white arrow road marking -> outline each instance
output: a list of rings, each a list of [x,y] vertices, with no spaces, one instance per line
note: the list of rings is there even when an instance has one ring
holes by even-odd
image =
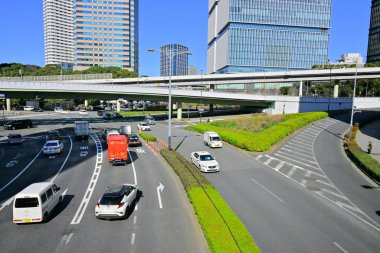
[[[164,188],[164,185],[162,185],[161,181],[160,184],[157,188],[157,192],[158,198],[160,209],[161,209],[163,208],[161,198],[160,192],[162,192]]]

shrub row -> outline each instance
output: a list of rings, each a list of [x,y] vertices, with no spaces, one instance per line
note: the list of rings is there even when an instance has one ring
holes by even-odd
[[[346,149],[346,152],[350,159],[365,173],[370,177],[375,180],[375,181],[380,182],[380,163],[375,159],[362,150],[355,142],[356,145],[348,145]]]
[[[250,131],[241,131],[238,129],[227,129],[219,123],[209,122],[186,127],[186,129],[202,133],[206,131],[214,131],[218,133],[223,140],[235,146],[249,151],[260,152],[267,151],[272,145],[277,143],[290,134],[299,129],[313,122],[324,118],[329,115],[325,112],[313,112],[309,113],[303,113],[288,115],[285,116],[283,120],[277,124],[254,133]]]
[[[227,204],[219,193],[210,183],[205,176],[182,156],[175,151],[170,151],[167,149],[162,149],[161,154],[178,175],[184,186],[209,246],[211,252],[261,252],[258,248],[245,226]]]
[[[139,132],[139,136],[144,139],[144,140],[149,141],[155,142],[157,140],[156,137],[150,134],[143,132]]]

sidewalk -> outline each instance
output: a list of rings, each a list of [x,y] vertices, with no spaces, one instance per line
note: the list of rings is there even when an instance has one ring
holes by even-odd
[[[377,120],[366,125],[358,131],[356,138],[358,145],[363,149],[361,150],[367,151],[367,146],[369,141],[373,142],[372,143],[373,148],[372,149],[371,156],[375,159],[380,162],[380,120]]]

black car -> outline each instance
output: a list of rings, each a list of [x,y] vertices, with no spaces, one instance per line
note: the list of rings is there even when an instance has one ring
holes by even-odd
[[[23,119],[21,120],[16,120],[8,121],[8,122],[4,124],[4,129],[7,130],[13,130],[18,129],[29,128],[33,127],[32,121],[29,119]]]
[[[57,131],[48,131],[46,135],[46,139],[47,141],[52,140],[60,140],[61,138],[60,133]]]
[[[135,134],[133,134],[129,136],[128,139],[128,146],[140,146],[142,145],[141,141],[140,141],[138,136]]]
[[[119,118],[123,118],[123,116],[119,113],[115,112],[112,114],[112,118],[119,119]]]

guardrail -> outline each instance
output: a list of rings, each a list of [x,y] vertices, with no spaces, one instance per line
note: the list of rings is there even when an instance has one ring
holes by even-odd
[[[63,75],[41,76],[33,76],[11,77],[0,77],[0,81],[13,81],[26,82],[33,81],[31,82],[58,81],[63,81],[84,80],[105,79],[112,79],[112,73],[102,73],[98,74],[83,74]]]

